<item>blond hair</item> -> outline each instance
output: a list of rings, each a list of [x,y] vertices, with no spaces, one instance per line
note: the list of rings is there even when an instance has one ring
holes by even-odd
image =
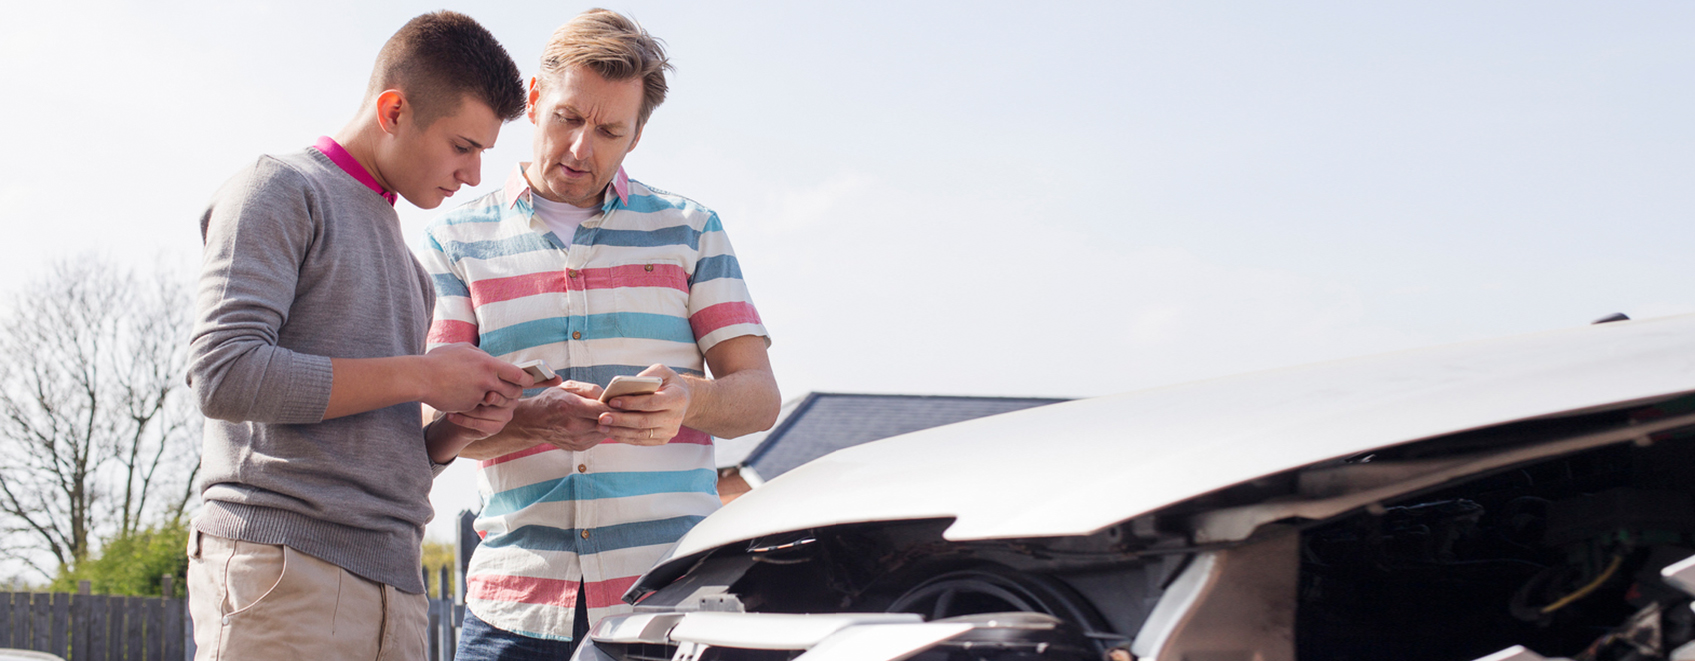
[[[665,71],[673,69],[665,54],[662,41],[652,36],[636,22],[610,10],[595,8],[578,15],[554,31],[541,57],[541,75],[538,80],[545,81],[573,67],[584,67],[611,81],[620,81],[640,77],[644,85],[644,96],[638,115],[638,127],[644,125],[654,109],[664,101],[667,91]]]

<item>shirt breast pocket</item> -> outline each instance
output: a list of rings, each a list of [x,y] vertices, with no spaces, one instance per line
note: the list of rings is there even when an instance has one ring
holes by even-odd
[[[669,259],[614,264],[609,270],[615,309],[612,315],[614,333],[621,338],[671,341],[693,343],[695,339],[689,323],[689,275],[681,261]]]

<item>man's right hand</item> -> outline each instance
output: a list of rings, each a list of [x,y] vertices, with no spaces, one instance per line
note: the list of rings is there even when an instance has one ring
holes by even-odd
[[[567,381],[558,387],[548,389],[542,393],[521,403],[510,427],[528,435],[537,443],[547,443],[568,451],[586,450],[606,440],[607,436],[599,431],[598,417],[612,409],[598,400],[603,388],[595,384]]]
[[[448,412],[470,411],[480,405],[503,406],[522,397],[523,389],[534,385],[533,378],[523,370],[510,363],[493,357],[471,344],[455,343],[439,347],[423,355],[425,393],[418,399],[436,410]]]
[[[548,388],[538,395],[518,401],[511,420],[500,433],[471,443],[460,450],[460,456],[480,460],[490,459],[545,444],[569,451],[587,450],[608,439],[598,428],[598,417],[612,409],[597,400],[603,390],[599,385],[565,380],[560,386]]]

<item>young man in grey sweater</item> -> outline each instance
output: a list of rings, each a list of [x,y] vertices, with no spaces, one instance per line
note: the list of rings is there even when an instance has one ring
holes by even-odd
[[[465,445],[502,430],[524,388],[536,385],[523,371],[464,343],[423,353],[434,301],[433,284],[405,244],[393,205],[397,195],[422,208],[434,208],[461,186],[480,182],[480,153],[493,146],[501,125],[523,113],[523,81],[505,50],[472,18],[441,11],[409,21],[382,49],[361,108],[346,128],[299,153],[263,157],[237,174],[216,194],[201,220],[204,247],[189,379],[207,419],[200,479],[205,507],[192,524],[188,553],[190,605],[199,659],[422,659],[425,651],[426,602],[420,572],[420,549],[433,475]],[[448,413],[421,427],[420,402]]]

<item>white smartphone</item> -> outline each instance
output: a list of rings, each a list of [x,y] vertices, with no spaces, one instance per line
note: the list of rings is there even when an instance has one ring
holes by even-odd
[[[601,402],[606,402],[615,397],[629,395],[643,395],[652,394],[658,390],[664,381],[659,377],[623,376],[621,375],[613,377],[599,398]]]
[[[543,359],[536,359],[515,364],[529,374],[538,383],[554,379],[556,375],[549,367]]]

